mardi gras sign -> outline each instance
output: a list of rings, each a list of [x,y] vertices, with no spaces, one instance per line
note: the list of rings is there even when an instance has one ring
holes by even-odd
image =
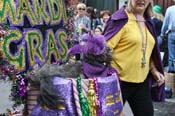
[[[9,35],[5,36],[2,44],[2,48],[4,55],[12,65],[13,63],[20,72],[34,66],[36,64],[40,65],[46,62],[50,63],[52,61],[57,62],[64,61],[67,56],[67,51],[68,51],[66,43],[67,36],[63,27],[67,20],[65,5],[63,0],[0,0],[0,23],[6,22],[10,25],[9,28]]]

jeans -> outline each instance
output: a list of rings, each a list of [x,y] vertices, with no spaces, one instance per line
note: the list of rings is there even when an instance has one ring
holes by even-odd
[[[173,63],[173,60],[175,64],[175,32],[171,32],[170,34],[169,32],[168,39],[168,55],[169,53],[168,62],[168,71],[171,72],[175,72],[175,67]]]

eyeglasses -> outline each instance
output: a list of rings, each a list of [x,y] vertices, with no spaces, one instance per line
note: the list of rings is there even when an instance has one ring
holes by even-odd
[[[78,10],[83,10],[84,12],[85,8],[78,8]]]

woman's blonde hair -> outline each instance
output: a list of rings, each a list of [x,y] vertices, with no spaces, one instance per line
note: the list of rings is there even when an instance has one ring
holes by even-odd
[[[82,8],[86,9],[86,4],[82,3],[78,3],[77,6],[77,10],[78,8]]]
[[[150,2],[146,9],[144,14],[145,14],[150,17],[153,15],[153,0],[150,0]],[[132,0],[128,0],[127,9],[129,12],[133,12],[134,9],[132,5],[132,1],[131,3]]]

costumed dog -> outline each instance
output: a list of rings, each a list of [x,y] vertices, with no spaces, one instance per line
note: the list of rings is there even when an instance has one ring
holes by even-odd
[[[111,52],[109,47],[106,44],[105,37],[102,35],[95,36],[88,34],[84,36],[88,38],[86,42],[74,45],[72,48],[70,48],[68,53],[70,58],[76,54],[80,54],[82,60],[78,61],[73,62],[75,63],[70,62],[61,65],[51,64],[45,64],[41,67],[36,68],[32,71],[32,75],[31,80],[34,84],[40,85],[40,90],[41,94],[39,98],[38,99],[39,104],[42,106],[46,106],[51,109],[57,109],[57,105],[64,102],[59,93],[56,93],[52,83],[52,78],[56,76],[58,77],[67,78],[76,78],[81,75],[82,78],[104,77],[106,77],[115,72],[116,73],[115,69],[111,68],[109,64],[112,58]]]

